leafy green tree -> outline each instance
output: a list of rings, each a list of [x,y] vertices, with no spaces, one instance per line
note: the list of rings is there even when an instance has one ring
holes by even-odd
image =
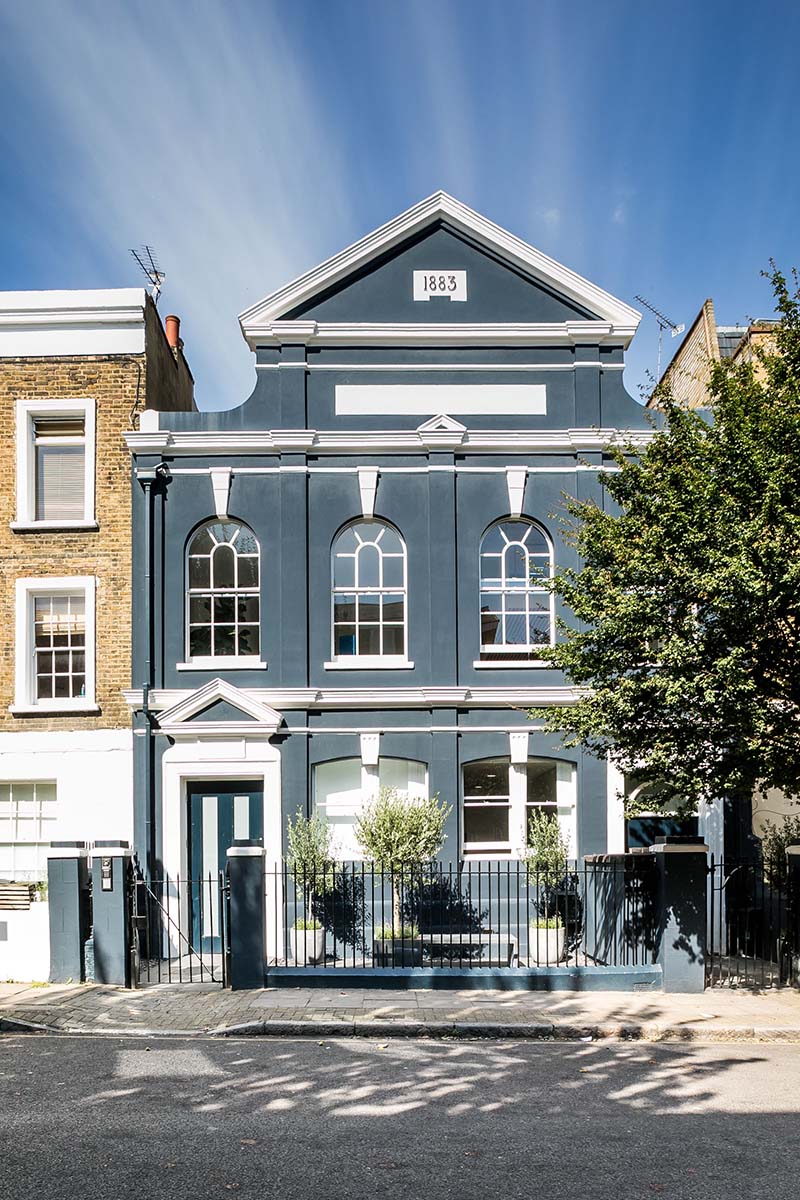
[[[556,814],[533,808],[528,823],[528,846],[524,860],[527,868],[542,888],[552,888],[564,882],[568,863],[568,844],[563,835]]]
[[[567,745],[582,744],[598,756],[608,753],[620,768],[659,781],[660,808],[684,814],[706,801],[775,786],[791,794],[800,794],[800,296],[796,274],[791,285],[773,265],[771,277],[779,316],[770,348],[756,352],[755,361],[713,364],[707,413],[682,409],[664,389],[659,397],[664,419],[643,451],[626,446],[613,451],[614,469],[603,475],[604,503],[567,500],[563,526],[564,537],[578,550],[580,567],[559,572],[552,587],[576,617],[575,624],[561,623],[561,639],[548,655],[579,691],[578,703],[568,711]],[[564,709],[534,712],[553,730],[563,729]]]
[[[356,821],[355,832],[357,840],[371,860],[385,871],[391,871],[393,880],[393,909],[395,927],[402,927],[402,900],[400,884],[403,874],[433,859],[440,851],[446,838],[444,827],[451,808],[436,795],[411,800],[394,788],[381,788],[377,799],[365,808]]]
[[[800,843],[800,815],[788,815],[780,823],[764,820],[762,839],[762,852],[768,881],[776,883],[786,879],[786,852],[789,845]]]
[[[332,834],[330,827],[321,815],[315,812],[310,818],[299,807],[294,818],[289,817],[287,824],[287,849],[286,862],[298,890],[304,895],[306,916],[311,914],[315,897],[324,893],[332,881],[333,867]]]

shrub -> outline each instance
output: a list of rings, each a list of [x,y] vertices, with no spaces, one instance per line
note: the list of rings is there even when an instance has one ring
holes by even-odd
[[[528,824],[528,850],[524,860],[529,872],[535,875],[537,882],[542,889],[554,888],[563,882],[566,874],[568,858],[568,845],[561,831],[558,820],[555,814],[533,809]]]
[[[374,933],[375,939],[381,941],[409,939],[415,939],[419,937],[419,930],[414,924],[403,924],[393,927],[390,925],[382,925],[375,928]]]
[[[764,820],[762,840],[762,856],[764,861],[765,873],[769,882],[775,883],[786,875],[786,851],[788,846],[794,842],[800,842],[800,815],[787,815],[779,825],[769,820]]]
[[[323,928],[322,923],[315,917],[305,917],[301,916],[296,918],[293,924],[294,929],[299,931],[310,930],[318,930]]]
[[[331,845],[332,833],[325,820],[317,813],[308,818],[299,807],[294,818],[289,817],[287,827],[287,848],[286,863],[297,888],[303,895],[307,908],[312,903],[314,896],[323,892],[330,881],[333,865]]]
[[[563,923],[561,917],[557,915],[552,917],[541,917],[530,920],[530,929],[559,929],[563,927]]]

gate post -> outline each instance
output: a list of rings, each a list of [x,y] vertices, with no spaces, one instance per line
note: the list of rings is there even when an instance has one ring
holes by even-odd
[[[49,979],[51,983],[86,982],[85,946],[91,922],[89,911],[89,884],[86,842],[70,842],[51,842],[48,854],[48,892],[50,947],[50,964]]]
[[[658,945],[657,960],[662,968],[664,992],[696,993],[704,991],[707,953],[707,922],[708,848],[701,838],[679,837],[661,837],[650,849],[657,864],[658,876],[656,921]]]
[[[129,883],[131,851],[126,841],[95,841],[93,845],[92,882],[95,982],[126,987],[131,987],[131,944]]]
[[[794,987],[800,987],[800,843],[795,842],[786,847],[787,870],[787,922],[789,930],[789,982]]]
[[[253,840],[236,840],[227,852],[230,893],[230,927],[228,932],[230,949],[230,983],[232,990],[263,988],[265,984],[266,941],[264,874],[264,848]]]

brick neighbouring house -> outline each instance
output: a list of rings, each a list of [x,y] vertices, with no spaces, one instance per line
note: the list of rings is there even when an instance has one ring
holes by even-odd
[[[131,684],[131,461],[122,436],[144,410],[193,411],[193,378],[183,355],[177,318],[167,318],[167,331],[144,288],[0,293],[0,629],[0,881],[37,881],[46,877],[46,846],[50,841],[132,838],[132,732],[129,712],[122,693]],[[47,965],[44,905],[34,905],[30,912],[0,913],[0,980],[15,976],[42,977]]]

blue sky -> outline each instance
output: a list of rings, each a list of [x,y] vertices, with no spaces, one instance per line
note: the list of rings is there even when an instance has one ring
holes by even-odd
[[[155,246],[168,275],[160,309],[179,313],[201,408],[226,407],[243,401],[254,383],[253,359],[238,331],[238,312],[440,186],[628,302],[641,292],[675,321],[688,323],[711,295],[721,324],[771,312],[770,290],[759,274],[772,255],[784,269],[799,263],[800,169],[796,109],[796,53],[800,40],[800,5],[779,0],[764,11],[744,3],[540,2],[536,0],[194,0],[0,0],[0,289],[130,286],[141,281],[127,249],[147,241]],[[630,349],[626,382],[634,394],[656,362],[656,325],[647,318]]]

